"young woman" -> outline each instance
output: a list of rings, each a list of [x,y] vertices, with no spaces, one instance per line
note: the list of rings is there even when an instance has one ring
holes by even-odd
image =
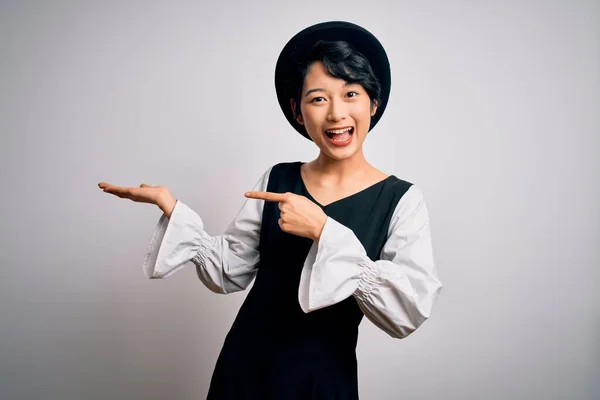
[[[390,92],[390,68],[384,49],[375,37],[357,25],[337,21],[313,25],[294,36],[285,47],[277,62],[275,80],[278,99],[284,114],[296,130],[319,148],[319,156],[311,162],[285,162],[270,167],[247,195],[243,206],[222,236],[210,236],[204,231],[201,217],[171,194],[167,188],[142,184],[139,188],[125,188],[103,183],[98,184],[105,192],[136,201],[157,204],[163,212],[153,236],[143,267],[148,278],[166,278],[192,261],[202,282],[216,293],[230,293],[243,290],[255,280],[225,340],[214,371],[208,395],[210,399],[358,399],[356,348],[359,324],[364,316],[393,337],[403,338],[415,331],[429,316],[442,287],[433,261],[428,214],[421,191],[412,184],[377,169],[365,160],[362,147],[368,133],[380,119]]]

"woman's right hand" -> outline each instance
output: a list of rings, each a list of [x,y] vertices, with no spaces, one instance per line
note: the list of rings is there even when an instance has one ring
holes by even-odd
[[[163,186],[153,186],[145,184],[141,184],[138,188],[134,187],[123,187],[110,184],[106,182],[100,182],[97,186],[105,192],[112,194],[120,198],[126,198],[136,202],[148,203],[157,205],[169,218],[177,201],[175,197],[170,193],[169,189]]]

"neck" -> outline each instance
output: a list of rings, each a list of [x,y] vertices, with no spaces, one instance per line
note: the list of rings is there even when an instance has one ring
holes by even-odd
[[[329,181],[333,184],[344,183],[355,179],[363,175],[373,168],[366,160],[362,149],[350,157],[340,160],[334,159],[330,157],[322,152],[320,152],[318,157],[312,163],[315,172],[322,176],[322,180]]]

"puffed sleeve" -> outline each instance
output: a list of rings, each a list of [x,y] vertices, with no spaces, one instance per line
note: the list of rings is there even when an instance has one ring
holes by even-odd
[[[393,338],[404,338],[411,334],[429,317],[442,286],[437,274],[432,251],[429,216],[422,192],[413,184],[398,203],[390,223],[387,240],[377,261],[371,260],[353,231],[330,217],[328,217],[319,240],[313,243],[303,267],[298,295],[301,308],[307,313],[339,302],[353,295],[365,316]]]
[[[151,279],[161,279],[166,278],[183,268],[190,260],[195,266],[199,278],[212,292],[225,294],[244,290],[254,280],[259,264],[259,243],[264,200],[246,199],[242,207],[221,236],[211,236],[204,231],[203,222],[200,216],[178,199],[169,219],[164,213],[160,218],[152,236],[143,265],[144,274]],[[255,185],[253,191],[266,191],[271,168],[269,168]]]

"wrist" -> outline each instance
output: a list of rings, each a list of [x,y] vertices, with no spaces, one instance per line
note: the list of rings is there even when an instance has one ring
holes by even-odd
[[[168,193],[161,197],[157,203],[157,205],[166,215],[166,216],[170,218],[172,214],[174,208],[176,204],[177,200],[169,191]]]
[[[323,215],[316,227],[314,232],[313,239],[315,241],[319,241],[320,238],[326,222],[328,218],[326,214],[323,214]]]

